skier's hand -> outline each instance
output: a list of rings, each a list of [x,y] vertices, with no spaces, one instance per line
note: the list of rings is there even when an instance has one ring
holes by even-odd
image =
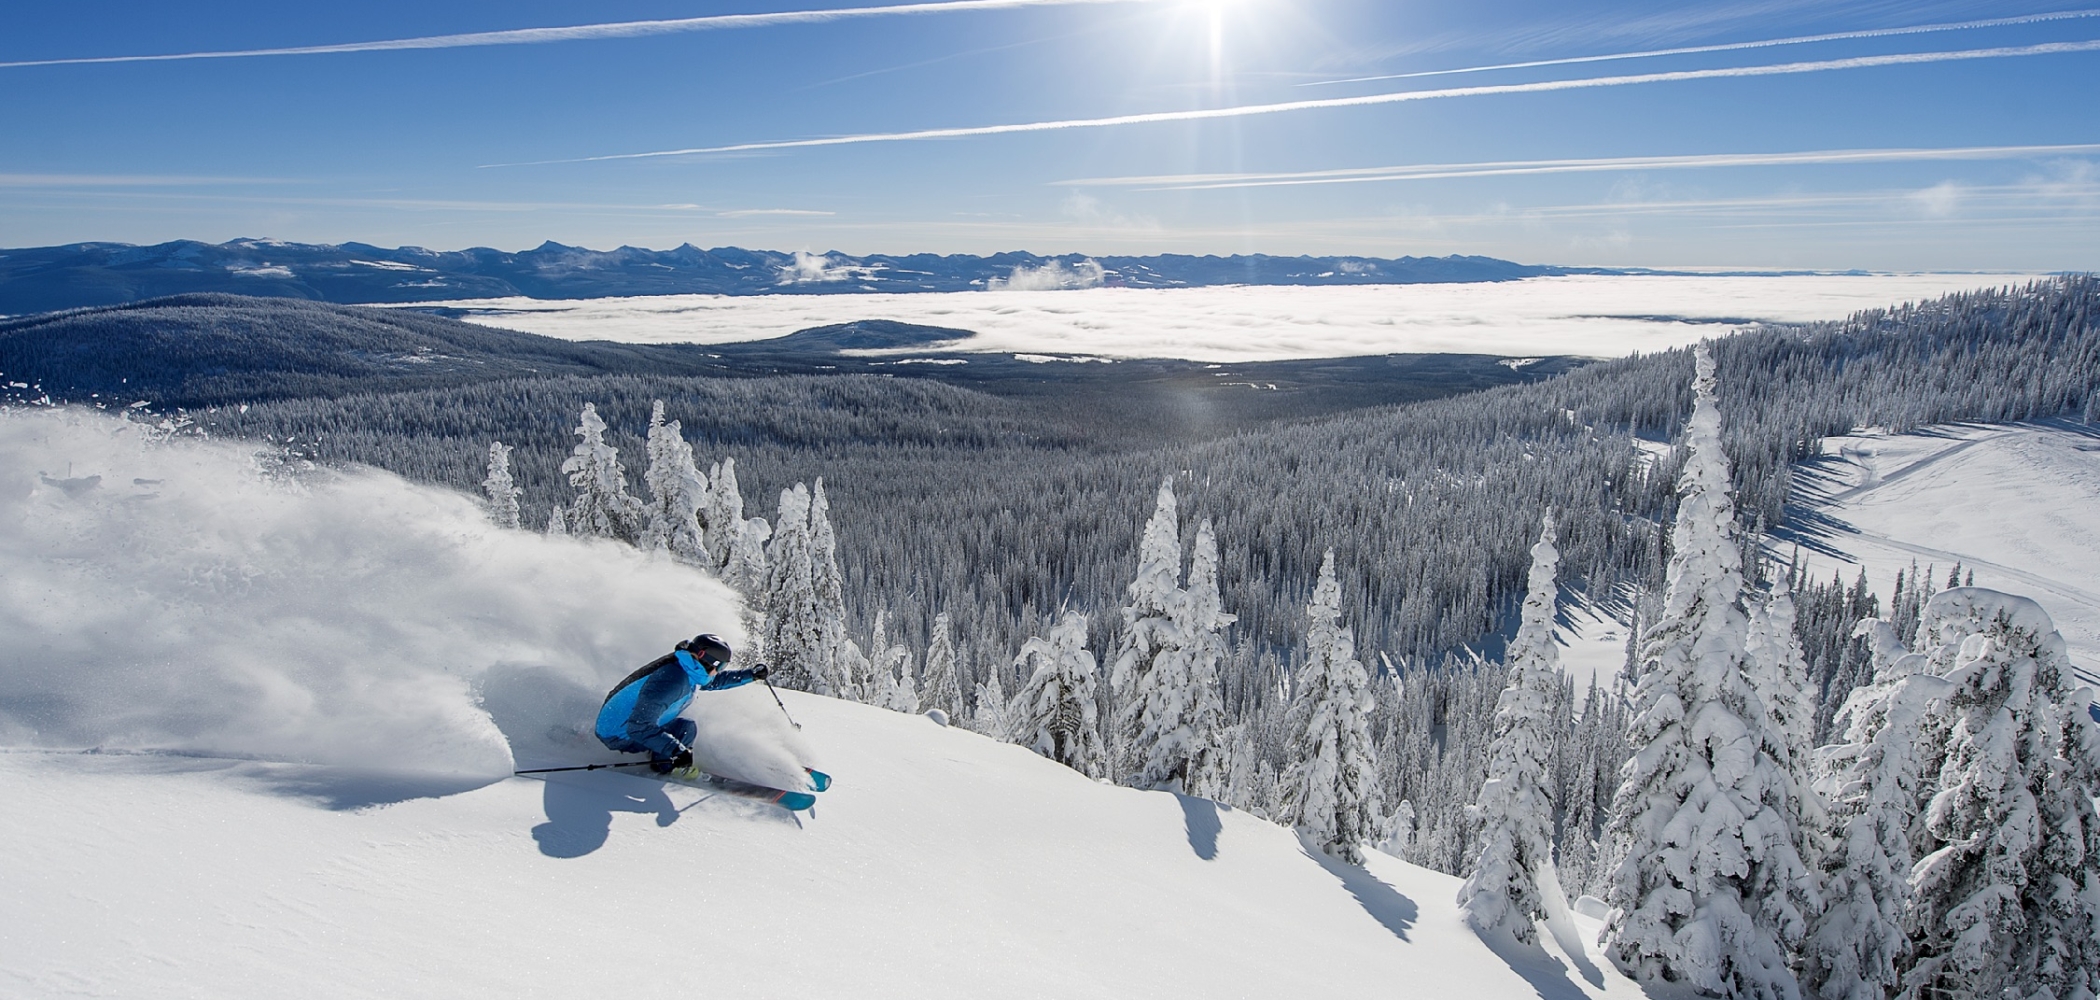
[[[751,675],[756,679],[764,680],[769,676],[770,668],[765,664],[758,664],[752,671]]]
[[[683,769],[692,767],[694,764],[694,758],[690,749],[679,753],[672,761],[674,769]]]

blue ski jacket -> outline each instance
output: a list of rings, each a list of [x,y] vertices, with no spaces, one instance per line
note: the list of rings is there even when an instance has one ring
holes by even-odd
[[[749,683],[755,678],[751,670],[725,670],[711,674],[700,660],[681,648],[631,673],[609,692],[596,719],[595,733],[606,746],[619,752],[649,752],[658,757],[670,758],[690,748],[668,729],[699,690],[723,690]]]

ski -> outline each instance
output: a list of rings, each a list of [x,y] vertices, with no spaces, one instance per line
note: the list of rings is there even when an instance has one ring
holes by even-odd
[[[784,790],[709,773],[692,768],[663,773],[648,771],[631,772],[641,776],[690,787],[717,790],[741,797],[775,803],[789,810],[798,812],[811,809],[817,802],[814,793]],[[828,788],[828,776],[825,783]]]

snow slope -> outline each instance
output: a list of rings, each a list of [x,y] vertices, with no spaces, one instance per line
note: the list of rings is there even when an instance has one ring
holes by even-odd
[[[1822,459],[1797,467],[1794,497],[1802,509],[1790,529],[1767,541],[1774,556],[1784,560],[1796,549],[1817,578],[1840,572],[1849,583],[1863,566],[1873,589],[1888,598],[1897,572],[1933,566],[1935,587],[1943,587],[1954,563],[1974,572],[1976,585],[2030,597],[2048,611],[2066,641],[2074,664],[2088,681],[2100,682],[2100,429],[2065,423],[2014,425],[1946,425],[1900,436],[1870,431],[1825,440]]]
[[[713,757],[763,769],[765,754],[817,763],[838,778],[813,816],[616,772],[510,777],[511,762],[603,759],[577,732],[607,684],[682,634],[734,625],[725,592],[708,577],[616,547],[488,529],[470,501],[373,473],[287,473],[230,444],[170,440],[92,413],[0,412],[0,858],[0,996],[173,998],[697,995],[748,997],[1260,997],[1299,996],[1634,997],[1640,991],[1591,959],[1554,957],[1596,927],[1566,929],[1541,950],[1491,949],[1459,922],[1454,879],[1375,854],[1364,870],[1310,856],[1288,830],[1205,802],[1099,784],[1017,747],[873,708],[787,692],[799,738],[760,688],[703,695],[696,711]]]
[[[1484,283],[1344,286],[1227,286],[1199,288],[808,295],[667,295],[556,301],[522,298],[461,300],[415,306],[450,306],[462,319],[566,339],[658,343],[729,343],[777,338],[804,329],[873,318],[974,331],[950,350],[1123,358],[1176,358],[1219,363],[1411,353],[1609,357],[1681,347],[1715,334],[1717,325],[1840,319],[1856,311],[2029,280],[2024,276],[1963,274],[1847,274],[1843,275],[1567,276]]]

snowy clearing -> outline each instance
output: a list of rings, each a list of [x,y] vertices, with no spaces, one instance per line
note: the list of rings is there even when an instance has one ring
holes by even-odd
[[[2030,597],[2050,613],[2067,644],[2074,664],[2088,682],[2100,682],[2100,429],[2065,423],[2021,425],[1946,425],[1900,436],[1869,431],[1824,440],[1824,458],[1797,468],[1794,497],[1808,514],[1768,541],[1775,558],[1788,559],[1796,546],[1815,577],[1826,579],[1836,570],[1849,583],[1864,566],[1872,588],[1887,598],[1898,570],[1933,567],[1935,588],[1944,588],[1954,563],[1974,572],[1976,585]]]
[[[1205,288],[742,296],[674,295],[564,301],[510,298],[415,304],[459,309],[466,320],[571,340],[716,344],[770,339],[817,327],[875,318],[974,331],[975,336],[942,349],[978,352],[1235,362],[1418,353],[1607,357],[1677,348],[1723,332],[1730,323],[1831,321],[1867,309],[1973,289],[2024,283],[2031,276],[1962,274],[1757,276],[1567,276],[1492,283],[1344,286],[1230,286]]]
[[[373,472],[324,474],[260,464],[241,445],[159,437],[136,425],[85,411],[0,412],[0,615],[0,855],[10,860],[0,903],[0,996],[185,998],[312,997],[597,996],[697,985],[705,995],[752,997],[1240,997],[1321,996],[1636,997],[1641,991],[1590,958],[1556,959],[1558,946],[1492,951],[1460,923],[1453,900],[1459,880],[1374,854],[1364,870],[1309,855],[1292,832],[1208,802],[1096,783],[1027,751],[914,716],[783,691],[807,741],[798,745],[764,690],[749,686],[695,701],[707,756],[763,766],[763,750],[826,768],[838,783],[802,821],[772,805],[612,772],[512,778],[509,766],[607,759],[580,731],[613,680],[694,630],[735,628],[727,593],[706,576],[619,547],[491,529],[470,500]]]

